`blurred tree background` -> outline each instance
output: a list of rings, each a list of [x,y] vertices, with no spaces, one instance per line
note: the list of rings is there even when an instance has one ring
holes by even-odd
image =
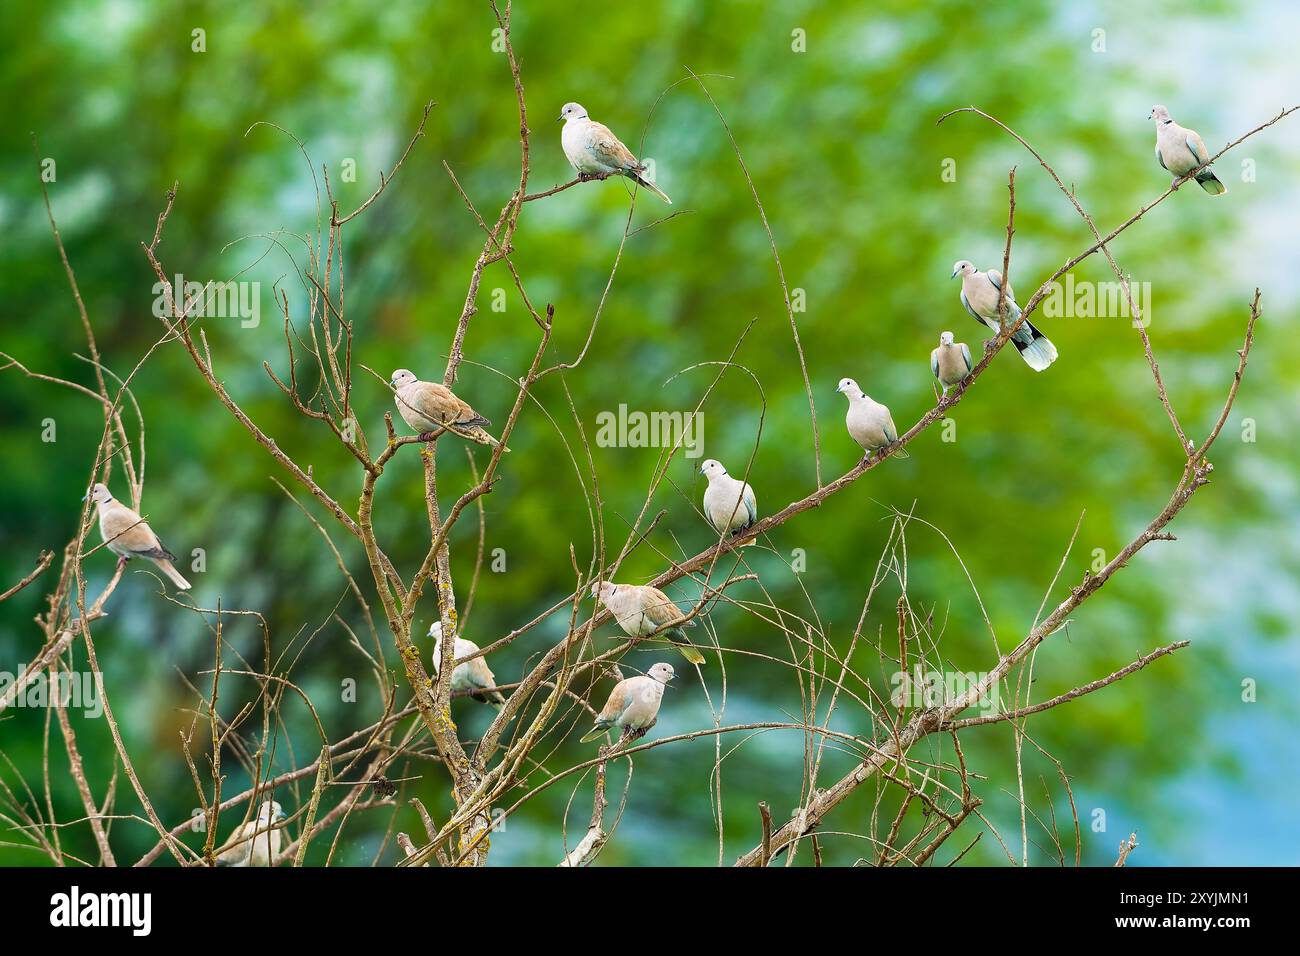
[[[1147,113],[1159,101],[1216,150],[1297,100],[1296,71],[1283,37],[1298,33],[1300,11],[1292,4],[939,3],[935,5],[651,1],[581,13],[572,4],[517,2],[513,29],[533,131],[532,190],[571,179],[554,117],[574,99],[650,158],[673,207],[639,196],[633,228],[682,212],[630,239],[588,356],[575,373],[546,380],[523,417],[487,509],[487,549],[504,548],[506,571],[483,573],[465,635],[485,644],[571,592],[570,542],[585,566],[593,544],[586,504],[563,442],[576,443],[564,383],[590,436],[601,411],[693,408],[713,370],[674,374],[697,362],[724,359],[750,319],[757,324],[736,355],[763,383],[729,373],[705,407],[704,451],[739,471],[762,427],[752,479],[766,515],[815,486],[808,408],[768,241],[723,127],[685,68],[703,75],[734,133],[772,224],[789,283],[807,296],[801,325],[828,480],[857,462],[834,384],[851,375],[906,428],[933,402],[927,355],[945,328],[975,347],[984,336],[958,304],[953,261],[1001,266],[1009,168],[1017,164],[1017,236],[1011,271],[1020,299],[1091,240],[1085,226],[1030,155],[988,123],[970,114],[935,123],[950,108],[976,104],[1016,128],[1052,162],[1105,231],[1164,190]],[[392,186],[346,233],[347,305],[359,364],[439,379],[482,234],[441,166],[445,160],[489,219],[518,182],[518,114],[486,5],[405,0],[369,5],[12,1],[2,15],[1,348],[34,370],[92,384],[84,341],[41,202],[37,157],[56,162],[50,197],[107,365],[124,376],[161,332],[143,249],[174,179],[181,185],[161,251],[166,267],[200,281],[242,276],[262,283],[261,323],[205,322],[219,377],[245,409],[347,506],[354,508],[360,473],[322,428],[299,417],[260,366],[286,372],[283,332],[270,292],[277,281],[299,317],[306,307],[286,246],[313,227],[317,198],[302,154],[271,122],[300,137],[348,210],[364,199],[401,153],[427,101],[436,101],[426,132]],[[1300,127],[1291,117],[1228,154],[1217,166],[1226,198],[1184,187],[1113,244],[1120,265],[1151,287],[1150,334],[1175,406],[1198,441],[1222,406],[1256,284],[1266,312],[1241,394],[1215,455],[1215,480],[1173,524],[1178,542],[1153,544],[1038,652],[1033,700],[1044,700],[1179,638],[1193,644],[1114,687],[1036,718],[1028,732],[1067,767],[1082,820],[1085,863],[1111,863],[1121,837],[1139,831],[1133,865],[1299,863],[1296,813],[1300,453],[1289,429],[1300,400],[1294,367]],[[1005,648],[1027,632],[1081,513],[1083,526],[1051,603],[1103,552],[1111,556],[1165,504],[1183,460],[1126,318],[1038,318],[1062,359],[1037,376],[1007,351],[955,412],[956,442],[933,430],[839,496],[781,527],[751,559],[775,600],[805,613],[810,595],[836,646],[846,647],[896,508],[914,513],[952,537]],[[288,478],[215,401],[177,345],[148,361],[133,385],[147,423],[146,512],[172,551],[207,550],[193,600],[265,613],[277,648],[302,650],[296,672],[335,737],[380,716],[366,666],[331,615],[357,623],[361,613],[311,524],[271,480]],[[151,577],[129,572],[95,631],[106,682],[138,770],[164,821],[181,822],[197,804],[178,740],[195,703],[184,682],[211,665],[211,637],[196,616],[161,600]],[[0,433],[5,460],[0,581],[6,587],[71,536],[102,422],[94,402],[8,369],[0,374]],[[570,359],[583,344],[623,230],[628,194],[617,180],[584,185],[525,207],[514,251],[532,301],[557,307],[551,361]],[[644,753],[604,864],[717,862],[711,738]],[[537,336],[502,263],[487,270],[457,391],[499,424],[513,401],[512,379],[526,370]],[[760,799],[782,820],[799,802],[802,735],[776,732],[723,743],[724,862],[758,842]],[[913,523],[908,548],[912,602],[935,610],[954,667],[991,667],[990,637],[960,563],[938,533]],[[531,802],[492,839],[493,863],[552,864],[587,823],[590,780],[569,805],[576,776]],[[711,539],[692,509],[705,485],[681,457],[651,504],[670,513],[620,576],[640,583]],[[417,454],[401,454],[380,489],[379,537],[407,574],[428,546]],[[963,737],[988,815],[1019,858],[1013,731],[1003,723]],[[724,723],[798,716],[800,690],[788,669],[728,656]],[[659,451],[596,447],[606,526],[617,543],[638,511]],[[0,670],[14,672],[40,646],[43,581],[0,606]],[[0,720],[5,780],[40,779],[45,714],[13,707]],[[682,669],[654,735],[713,725],[697,678]],[[781,632],[724,604],[713,618],[726,645],[787,655]],[[1024,784],[1035,813],[1070,818],[1053,764],[1026,747]],[[565,611],[490,660],[499,680],[515,680],[568,623]],[[274,757],[277,772],[316,755],[307,715],[289,701]],[[385,839],[387,813],[352,819],[335,861],[368,865]],[[115,762],[106,726],[73,713],[89,776],[102,788]],[[373,448],[392,396],[363,375],[354,401]],[[451,798],[441,770],[424,762],[409,788],[445,819]],[[83,816],[57,740],[50,759],[58,818]],[[444,502],[472,482],[462,449],[439,443]],[[457,585],[468,587],[478,530],[468,515],[451,540]],[[132,861],[156,839],[140,821],[113,825],[119,860]],[[865,791],[833,814],[829,830],[863,831],[872,802]],[[257,661],[262,639],[251,618],[232,620],[226,640]],[[829,863],[872,856],[867,843],[826,835]],[[864,633],[891,630],[896,591],[878,595]],[[471,701],[454,704],[463,735],[473,737],[487,718]],[[553,770],[592,754],[574,736],[550,759]],[[1053,862],[1050,840],[1030,822],[1030,862]],[[86,561],[93,595],[113,569],[104,550]],[[222,712],[254,696],[255,684],[230,680]],[[335,534],[360,582],[370,583],[358,545]],[[988,833],[966,861],[1007,862]],[[1080,281],[1114,278],[1097,255],[1076,270]],[[39,854],[0,845],[0,864],[41,863]],[[702,671],[717,706],[723,677],[715,656]],[[984,825],[973,820],[940,856],[947,860]],[[352,676],[361,692],[356,703],[339,702],[339,682]],[[88,858],[95,853],[84,826],[66,837]],[[821,780],[833,781],[852,761],[832,754]],[[798,580],[786,564],[797,547],[808,561]],[[119,813],[139,809],[119,780]],[[228,794],[248,785],[232,760]],[[276,795],[294,811],[309,789]],[[1243,702],[1243,680],[1258,682],[1258,702]],[[846,709],[833,726],[862,733]],[[407,807],[396,828],[421,832]]]

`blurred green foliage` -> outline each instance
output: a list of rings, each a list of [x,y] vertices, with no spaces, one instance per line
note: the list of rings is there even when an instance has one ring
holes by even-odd
[[[589,437],[601,410],[692,408],[717,369],[685,367],[725,359],[751,319],[735,360],[754,374],[727,373],[705,406],[705,453],[739,467],[759,440],[752,479],[765,514],[815,487],[808,408],[767,237],[725,131],[685,67],[702,75],[734,133],[775,235],[788,282],[807,297],[798,325],[811,377],[826,481],[857,462],[834,383],[851,374],[907,428],[933,401],[927,356],[944,328],[975,346],[984,336],[959,306],[952,261],[1001,266],[1009,168],[1017,165],[1017,228],[1011,275],[1022,299],[1091,237],[1033,157],[983,119],[941,113],[971,103],[1006,121],[1043,152],[1105,230],[1164,189],[1146,113],[1160,101],[1216,149],[1296,99],[1280,25],[1296,19],[1288,5],[970,4],[850,4],[654,1],[581,13],[570,4],[517,2],[513,32],[528,102],[534,190],[570,179],[554,116],[574,99],[650,158],[674,207],[640,196],[633,227],[648,227],[629,240],[587,358],[574,373],[544,381],[514,434],[500,484],[485,500],[487,549],[505,548],[507,572],[482,574],[466,636],[485,644],[571,592],[570,544],[585,567],[594,537],[573,459],[583,454],[565,388]],[[385,376],[398,365],[438,378],[482,235],[441,165],[445,161],[489,220],[518,182],[518,116],[505,58],[492,50],[494,20],[484,4],[408,2],[329,5],[15,1],[0,36],[3,350],[38,372],[91,384],[83,337],[41,205],[37,157],[56,161],[51,200],[107,365],[125,376],[160,334],[143,250],[172,182],[181,184],[160,252],[167,269],[201,280],[243,276],[262,282],[261,324],[205,323],[219,376],[250,416],[351,508],[359,471],[321,427],[296,415],[261,367],[287,371],[272,286],[305,314],[294,263],[318,205],[309,167],[284,129],[301,138],[346,210],[362,202],[401,153],[426,101],[436,100],[425,135],[388,191],[345,232],[347,313],[357,326],[356,360]],[[1294,347],[1297,136],[1286,120],[1220,161],[1226,198],[1183,189],[1113,244],[1122,267],[1153,287],[1151,336],[1181,420],[1199,439],[1222,406],[1254,286],[1265,290],[1258,348],[1215,458],[1215,480],[1172,527],[1181,540],[1151,546],[1037,654],[1033,700],[1046,699],[1178,638],[1193,645],[1109,690],[1034,719],[1029,733],[1067,768],[1084,827],[1084,861],[1104,864],[1131,828],[1140,831],[1135,863],[1295,863],[1297,543]],[[927,430],[910,451],[776,532],[752,560],[773,600],[801,615],[815,609],[835,646],[846,647],[896,508],[916,513],[907,544],[911,600],[941,621],[945,656],[961,670],[987,670],[994,651],[968,572],[1003,649],[1028,630],[1081,515],[1080,533],[1048,600],[1053,605],[1101,552],[1111,556],[1166,503],[1182,458],[1126,319],[1042,320],[1062,359],[1040,376],[1007,353],[956,411],[957,441]],[[177,345],[165,346],[134,378],[147,426],[147,513],[172,550],[207,549],[194,600],[261,611],[335,737],[379,715],[367,669],[333,614],[360,628],[360,612],[312,525],[271,480],[290,481],[215,401]],[[800,800],[801,736],[779,733],[724,740],[721,796],[710,788],[715,751],[710,738],[645,753],[605,864],[731,861],[759,839],[758,799],[782,819]],[[179,744],[213,647],[201,621],[159,598],[152,577],[128,573],[97,630],[102,665],[137,767],[164,820],[182,821],[196,803]],[[0,581],[7,585],[71,537],[102,422],[93,402],[9,369],[0,374],[0,430],[5,456]],[[557,308],[551,362],[573,358],[585,340],[625,223],[627,192],[617,180],[575,188],[525,208],[513,254],[532,300]],[[488,416],[503,421],[537,336],[502,263],[488,268],[457,391]],[[571,778],[511,817],[492,843],[495,863],[552,863],[586,826],[591,786]],[[710,541],[692,508],[704,485],[680,457],[650,505],[670,513],[621,574],[641,582]],[[724,724],[798,715],[800,692],[790,670],[736,654],[727,658]],[[428,543],[414,452],[385,473],[377,522],[384,547],[409,574]],[[1013,734],[1003,725],[967,737],[987,816],[1019,858]],[[640,509],[658,451],[593,447],[608,540],[617,548]],[[0,718],[5,780],[40,782],[44,713],[16,708]],[[39,645],[40,583],[0,607],[0,670],[14,671]],[[1052,761],[1025,747],[1025,789],[1035,815],[1067,822],[1070,808]],[[786,657],[782,633],[725,605],[713,617],[726,645]],[[693,675],[670,692],[656,735],[711,725],[710,707]],[[290,701],[273,757],[279,770],[313,760],[318,746],[305,711]],[[499,679],[512,679],[565,629],[564,613],[491,660]],[[334,859],[367,865],[385,839],[385,816],[352,819]],[[72,717],[100,796],[115,759],[104,723]],[[361,372],[355,399],[371,447],[382,440],[388,390]],[[59,820],[83,815],[55,731],[50,766]],[[440,475],[445,502],[472,481],[462,449],[441,442]],[[873,800],[863,791],[828,820],[828,831],[865,832]],[[454,571],[467,588],[478,528],[469,515],[452,537]],[[406,787],[445,819],[450,795],[436,766]],[[153,845],[148,826],[125,819],[112,828],[121,861]],[[256,663],[262,640],[251,618],[229,620],[226,641]],[[890,635],[897,589],[878,594],[863,633]],[[873,856],[869,843],[826,835],[829,863]],[[463,734],[474,737],[486,720],[470,701],[455,705]],[[1031,862],[1052,862],[1051,842],[1030,818]],[[230,680],[221,710],[232,714],[255,686]],[[573,737],[547,763],[552,770],[589,754]],[[112,570],[103,551],[88,561],[92,594]],[[986,833],[967,861],[1007,861]],[[723,702],[722,667],[703,668],[714,707]],[[1113,278],[1096,256],[1076,270],[1081,281]],[[0,863],[39,863],[37,854],[0,845]],[[335,533],[352,570],[366,573],[359,547]],[[833,752],[821,773],[824,786],[852,764]],[[95,852],[83,827],[64,837],[86,859]],[[362,689],[357,704],[333,703],[348,676]],[[836,727],[864,733],[860,711],[842,709]],[[871,654],[860,659],[882,694],[888,686]],[[785,564],[796,547],[808,556],[799,580]],[[1259,703],[1241,703],[1245,678],[1259,681]],[[944,853],[957,853],[983,826],[976,821]],[[139,810],[119,779],[118,812]],[[722,853],[714,821],[718,798],[726,821]],[[247,785],[231,759],[227,793]],[[1257,425],[1257,442],[1239,441],[1246,417]],[[57,442],[41,441],[43,419],[56,421]],[[295,810],[308,788],[278,798]],[[397,829],[420,831],[404,808]]]

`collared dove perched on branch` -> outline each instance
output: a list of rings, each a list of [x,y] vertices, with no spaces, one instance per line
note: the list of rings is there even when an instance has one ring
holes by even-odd
[[[562,146],[568,160],[582,177],[597,175],[622,175],[632,180],[670,204],[671,200],[655,183],[641,175],[647,168],[631,152],[604,124],[590,120],[586,110],[581,104],[572,102],[565,104],[558,119],[565,123],[562,132]]]
[[[691,643],[682,628],[695,626],[695,619],[685,620],[685,616],[674,602],[660,589],[648,585],[642,586],[599,582],[591,587],[593,596],[598,597],[615,617],[624,632],[634,638],[647,636],[661,632],[673,642],[687,661],[693,664],[705,664],[705,658]]]
[[[954,264],[952,277],[962,276],[960,299],[967,312],[997,334],[1000,330],[998,303],[1003,278],[998,269],[980,273],[970,261],[960,260]],[[1027,319],[1010,339],[1026,363],[1035,371],[1043,371],[1059,356],[1052,342]],[[1013,289],[1008,283],[1004,300],[1007,325],[1011,326],[1019,319],[1022,310],[1015,301]]]
[[[101,536],[110,550],[119,555],[123,563],[133,557],[142,557],[150,560],[181,590],[189,590],[192,586],[176,569],[171,562],[178,560],[163,544],[147,523],[134,511],[114,498],[104,484],[96,483],[88,496],[97,504]]]
[[[757,519],[757,511],[755,495],[750,485],[730,476],[724,466],[717,460],[709,459],[702,463],[700,471],[708,480],[708,486],[703,497],[703,511],[710,524],[721,534],[737,534],[751,527]]]
[[[590,742],[598,738],[609,728],[616,727],[622,730],[624,738],[631,740],[643,736],[656,722],[666,684],[675,677],[674,669],[668,663],[657,663],[650,668],[648,675],[636,676],[619,681],[613,689],[602,711],[597,715],[595,727],[580,739],[582,743]]]
[[[959,384],[969,375],[974,366],[968,346],[964,343],[954,343],[954,334],[950,331],[941,332],[940,343],[931,353],[931,370],[943,388],[942,398],[946,400],[949,389]]]
[[[874,451],[881,451],[898,441],[898,433],[888,408],[867,396],[852,378],[842,378],[835,390],[845,395],[848,400],[848,408],[845,421],[849,434],[864,450],[868,459]],[[910,456],[902,449],[895,451],[895,457],[905,458]]]
[[[482,689],[496,687],[496,680],[484,657],[480,656],[455,665],[451,677],[451,688],[456,691],[469,691],[475,700],[501,705],[506,702],[501,692],[494,689],[486,692]],[[428,633],[433,640],[432,663],[435,674],[440,672],[443,627],[441,621],[435,621],[431,626]],[[461,637],[456,637],[454,647],[455,659],[459,660],[479,651],[478,644]]]
[[[484,431],[482,426],[491,424],[487,418],[479,414],[450,390],[441,384],[421,381],[408,369],[399,369],[393,372],[391,383],[394,389],[396,405],[404,421],[419,432],[422,440],[428,441],[439,431],[445,428],[481,444],[497,446],[498,441]]]
[[[1176,181],[1209,160],[1210,154],[1201,136],[1195,131],[1181,126],[1172,120],[1167,109],[1162,105],[1155,105],[1148,118],[1156,121],[1156,157],[1161,166],[1171,173]],[[1226,186],[1206,167],[1196,173],[1195,179],[1207,193],[1216,196],[1227,192]]]
[[[224,848],[217,852],[216,859],[219,865],[239,867],[269,867],[281,850],[282,830],[274,825],[286,817],[279,803],[268,799],[260,805],[256,817],[243,823],[234,830]]]

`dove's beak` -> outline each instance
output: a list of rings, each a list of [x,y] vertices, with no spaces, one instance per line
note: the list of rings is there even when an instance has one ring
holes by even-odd
[[[957,274],[958,274],[957,270],[954,270],[950,278],[956,278]]]
[[[557,121],[564,121],[564,117],[561,113],[561,115],[557,117]]]
[[[87,492],[83,497],[81,500],[84,504],[87,500],[90,496],[90,492]]]

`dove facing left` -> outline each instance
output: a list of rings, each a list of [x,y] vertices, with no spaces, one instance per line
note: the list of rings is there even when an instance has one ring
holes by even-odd
[[[101,536],[109,549],[118,555],[123,563],[135,556],[150,559],[180,590],[189,590],[192,586],[171,564],[178,559],[163,544],[147,523],[134,511],[114,498],[104,483],[96,483],[88,495],[97,506]]]
[[[671,205],[672,201],[654,182],[645,176],[649,166],[642,162],[603,124],[590,119],[586,109],[579,102],[566,103],[558,119],[564,122],[561,139],[566,158],[582,177],[620,175],[630,179]]]

